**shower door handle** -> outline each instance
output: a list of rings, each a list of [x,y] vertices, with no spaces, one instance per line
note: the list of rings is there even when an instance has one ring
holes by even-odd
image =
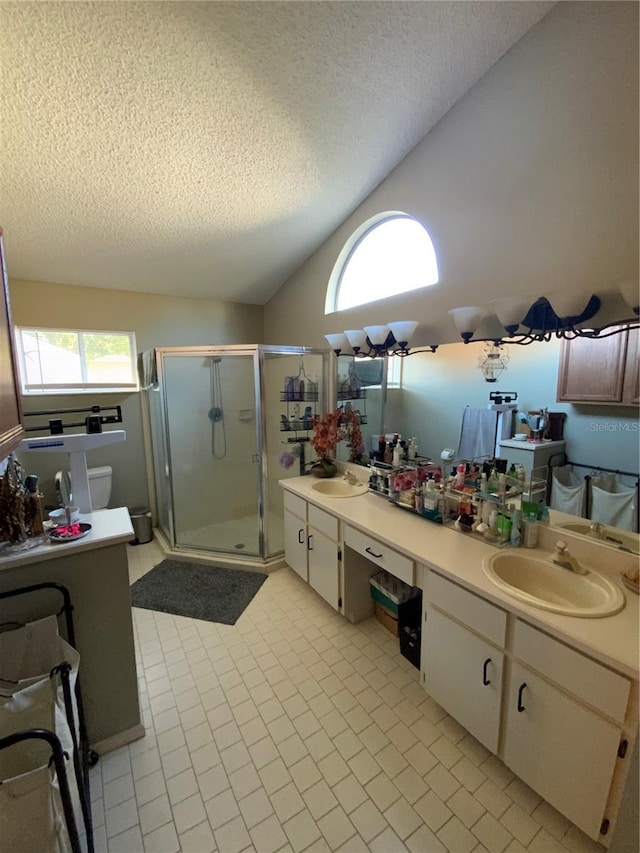
[[[259,461],[259,455],[258,453],[254,453],[253,455],[252,453],[252,463],[257,464]]]

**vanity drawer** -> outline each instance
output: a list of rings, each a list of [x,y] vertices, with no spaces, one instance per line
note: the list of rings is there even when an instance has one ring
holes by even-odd
[[[303,499],[293,494],[285,489],[283,497],[284,499],[284,509],[289,511],[305,521],[307,517],[307,502]]]
[[[619,722],[624,722],[630,691],[630,680],[614,672],[522,621],[518,619],[515,626],[514,647],[514,656],[593,707]]]
[[[349,526],[345,526],[344,540],[346,545],[361,554],[375,564],[411,586],[414,586],[414,565],[413,561],[367,535]]]
[[[439,609],[449,614],[462,623],[501,648],[505,647],[507,619],[507,613],[496,606],[441,576],[432,570],[427,581],[428,600]]]
[[[309,503],[308,508],[308,520],[309,526],[314,528],[334,541],[338,541],[338,519],[330,514]]]

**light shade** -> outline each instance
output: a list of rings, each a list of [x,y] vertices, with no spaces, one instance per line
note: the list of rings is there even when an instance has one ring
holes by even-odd
[[[397,343],[407,345],[419,324],[417,321],[397,321],[387,324]]]
[[[450,309],[448,312],[452,317],[456,327],[465,341],[468,341],[473,335],[486,315],[486,309],[481,307],[473,306]]]
[[[384,344],[389,334],[389,327],[386,325],[374,325],[372,326],[365,326],[364,331],[369,339],[369,340],[373,346],[380,346]]]
[[[526,316],[530,307],[536,300],[534,297],[526,296],[524,297],[507,297],[492,301],[491,306],[499,321],[510,334],[514,334],[518,327],[522,322]]]
[[[573,292],[565,290],[551,294],[545,294],[545,297],[548,301],[557,317],[561,319],[580,316],[585,310],[592,295],[591,293],[585,291]]]
[[[336,350],[342,350],[347,346],[348,342],[347,336],[343,332],[337,333],[325,334],[324,336],[328,343],[331,349]]]
[[[363,330],[345,330],[344,334],[347,338],[352,348],[357,349],[355,348],[361,349],[366,343],[367,333]]]

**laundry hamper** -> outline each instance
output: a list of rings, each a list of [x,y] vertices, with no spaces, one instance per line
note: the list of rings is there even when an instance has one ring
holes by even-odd
[[[552,472],[551,508],[562,512],[581,517],[585,517],[586,488],[584,481],[577,476],[570,465],[559,467],[553,467]]]
[[[32,853],[36,851],[51,851],[55,853],[82,853],[82,847],[75,818],[65,765],[68,760],[58,737],[51,730],[32,729],[15,732],[0,739],[0,834],[4,849],[13,853]],[[13,771],[4,764],[15,762],[14,756],[8,763],[4,758],[16,751],[21,751],[21,760],[28,768],[31,763],[37,766],[16,775],[10,775]],[[23,751],[29,754],[32,762],[26,761]],[[35,758],[34,753],[39,746],[40,756]]]
[[[68,779],[72,807],[77,821],[82,813],[83,849],[93,852],[93,841],[85,750],[80,747],[83,740],[80,692],[76,691],[79,662],[79,653],[59,635],[57,617],[52,615],[26,624],[5,623],[0,628],[0,737],[7,738],[21,731],[43,730],[55,733],[71,764]],[[18,787],[22,793],[20,797],[5,804],[14,803],[14,820],[18,825],[25,791],[37,792],[36,781],[43,783],[48,774],[44,772],[46,765],[42,765],[43,743],[35,739],[25,739],[0,760],[1,791],[11,778],[14,788]],[[24,815],[31,830],[33,819],[27,810]],[[49,828],[42,826],[43,838],[49,838]],[[20,590],[2,594],[5,598],[25,591]]]

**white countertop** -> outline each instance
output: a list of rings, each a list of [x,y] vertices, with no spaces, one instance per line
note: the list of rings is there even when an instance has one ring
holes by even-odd
[[[603,618],[588,618],[565,616],[529,606],[503,592],[491,582],[482,569],[483,558],[496,552],[495,547],[439,524],[431,522],[394,505],[384,498],[369,493],[351,498],[326,498],[311,489],[314,479],[306,476],[279,481],[281,486],[347,523],[430,568],[435,569],[471,590],[600,661],[637,680],[639,657],[639,597],[625,588],[619,578],[619,572],[637,564],[637,557],[606,547],[562,535],[571,542],[571,551],[577,558],[617,583],[626,599],[626,605],[620,613]],[[554,539],[560,538],[559,531],[543,530],[540,539],[549,542],[551,551]]]
[[[130,541],[135,537],[128,510],[124,508],[109,509],[80,515],[80,521],[91,524],[92,528],[87,535],[80,539],[70,542],[55,542],[48,539],[42,544],[26,550],[5,554],[0,550],[0,570],[11,569],[62,557],[111,545]]]

